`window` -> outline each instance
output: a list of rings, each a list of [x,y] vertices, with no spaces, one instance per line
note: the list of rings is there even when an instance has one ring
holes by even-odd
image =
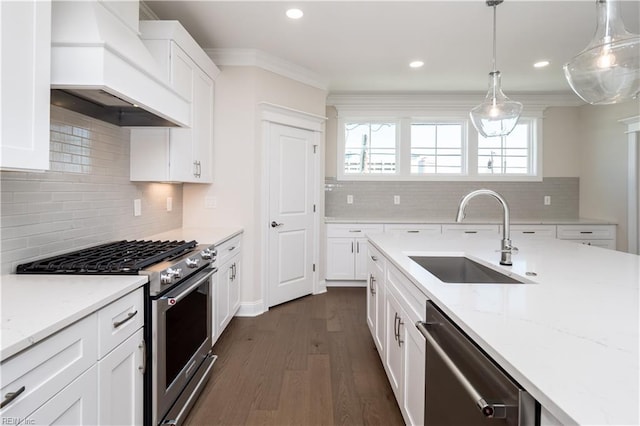
[[[532,152],[532,126],[530,121],[522,120],[508,136],[487,138],[478,134],[478,174],[482,175],[487,174],[502,174],[525,175],[532,174],[533,159]]]
[[[411,126],[411,162],[411,174],[461,174],[463,170],[463,133],[461,124],[414,123]]]
[[[344,174],[374,174],[395,173],[397,169],[396,124],[392,122],[349,122],[344,124]]]
[[[376,111],[369,117],[367,111],[356,112],[352,117],[340,117],[338,123],[337,161],[337,178],[343,180],[399,180],[482,181],[491,180],[514,181],[538,181],[542,179],[541,147],[542,119],[536,116],[522,117],[511,134],[505,137],[485,138],[478,134],[469,121],[465,107],[465,112],[459,111],[449,114],[444,111],[434,111],[432,115],[419,112],[412,116],[401,110],[396,117],[388,115],[389,111]]]

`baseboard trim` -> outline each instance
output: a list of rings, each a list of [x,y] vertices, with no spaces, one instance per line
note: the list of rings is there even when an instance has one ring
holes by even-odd
[[[266,311],[263,309],[264,305],[262,300],[257,300],[259,301],[241,303],[241,304],[235,316],[244,317],[254,317],[262,314]]]

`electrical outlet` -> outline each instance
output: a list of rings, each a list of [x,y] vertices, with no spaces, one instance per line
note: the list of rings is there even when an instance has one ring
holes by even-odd
[[[142,212],[141,211],[141,199],[134,199],[134,216],[141,216]]]
[[[544,205],[551,205],[551,197],[549,196],[544,196]]]
[[[167,212],[171,212],[172,210],[172,197],[167,197],[166,202],[166,208]]]
[[[347,195],[347,204],[353,204],[353,195]]]
[[[217,197],[213,196],[206,196],[205,199],[205,208],[208,209],[213,209],[217,207]]]
[[[394,195],[394,205],[399,205],[400,203],[400,196],[398,195]]]

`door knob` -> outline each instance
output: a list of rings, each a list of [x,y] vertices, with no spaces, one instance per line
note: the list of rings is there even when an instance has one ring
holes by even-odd
[[[274,228],[279,227],[285,225],[282,223],[277,223],[276,221],[272,221],[271,223],[271,227]]]

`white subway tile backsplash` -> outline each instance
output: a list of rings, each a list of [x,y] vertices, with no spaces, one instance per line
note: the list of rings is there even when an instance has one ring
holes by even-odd
[[[14,272],[17,265],[28,261],[119,239],[137,239],[182,226],[182,185],[148,183],[132,183],[129,179],[129,130],[112,125],[52,106],[50,132],[50,170],[42,173],[0,171],[1,204],[0,208],[1,274]],[[136,197],[143,200],[143,216],[133,217],[133,201]],[[173,212],[166,212],[166,196],[173,197]]]

